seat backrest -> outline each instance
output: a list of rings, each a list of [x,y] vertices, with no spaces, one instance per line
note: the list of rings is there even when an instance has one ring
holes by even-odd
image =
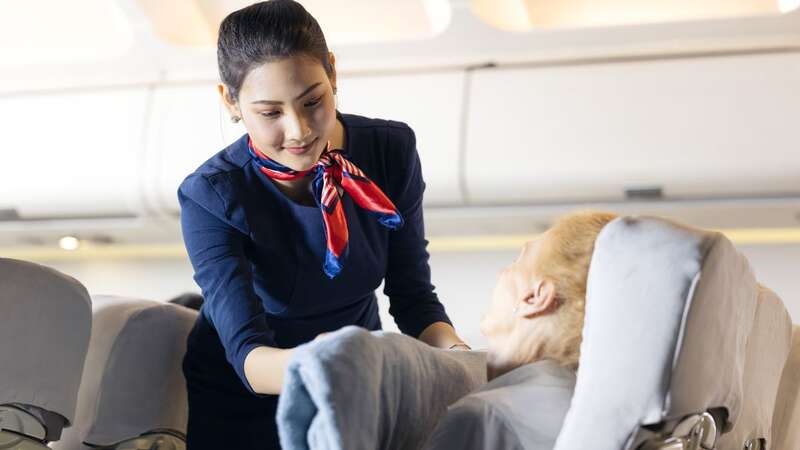
[[[79,386],[89,343],[92,317],[89,294],[83,285],[76,280],[53,269],[29,262],[0,258],[0,365],[0,404],[15,404],[42,422],[51,425],[46,430],[47,440],[59,439],[62,428],[72,423],[75,415]],[[60,420],[52,421],[53,416]]]
[[[773,429],[773,444],[770,448],[779,450],[786,449],[800,449],[800,326],[796,325],[793,328],[791,350],[782,373],[774,414]]]
[[[641,217],[623,217],[610,222],[598,236],[588,278],[586,312],[580,361],[574,397],[555,447],[559,450],[583,448],[612,449],[629,448],[642,426],[678,420],[689,415],[717,408],[725,412],[720,428],[730,430],[742,415],[747,338],[752,328],[756,310],[757,287],[755,278],[746,260],[722,234],[688,228],[662,219]]]
[[[773,418],[781,375],[790,350],[792,326],[788,312],[779,297],[766,287],[759,285],[757,302],[753,325],[748,336],[743,381],[743,400],[740,417],[730,431],[720,436],[719,449],[746,449],[748,441],[754,446],[759,439],[764,439],[763,448],[775,449],[796,448],[792,447],[776,446],[772,439],[772,430]]]
[[[188,414],[185,382],[181,370],[187,337],[197,317],[197,312],[183,306],[152,301],[108,296],[94,296],[92,300],[93,326],[83,379],[81,383],[75,424],[53,448],[64,450],[88,449],[93,446],[109,446],[157,430],[169,430],[178,434],[185,433]]]

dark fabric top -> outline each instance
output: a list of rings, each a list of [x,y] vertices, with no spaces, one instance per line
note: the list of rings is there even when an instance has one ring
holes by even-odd
[[[406,223],[397,232],[386,229],[345,195],[342,201],[350,232],[349,253],[338,276],[331,281],[323,272],[322,263],[326,246],[321,212],[318,208],[300,205],[287,197],[256,167],[247,150],[247,134],[212,157],[184,180],[178,191],[184,242],[195,273],[193,277],[202,290],[205,302],[201,311],[219,334],[227,359],[249,391],[254,392],[244,376],[244,358],[256,346],[290,348],[313,339],[317,334],[347,325],[374,322],[377,314],[375,290],[385,280],[384,292],[390,299],[390,311],[402,333],[417,337],[428,325],[438,321],[450,323],[431,283],[423,221],[422,202],[424,187],[414,133],[405,123],[337,113],[345,128],[345,155],[376,183],[396,206]]]

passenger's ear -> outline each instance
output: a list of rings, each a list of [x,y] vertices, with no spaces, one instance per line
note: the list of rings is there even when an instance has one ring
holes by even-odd
[[[521,302],[516,309],[517,316],[530,319],[539,316],[553,312],[557,304],[555,284],[551,281],[547,280],[538,281],[535,287],[530,290]]]

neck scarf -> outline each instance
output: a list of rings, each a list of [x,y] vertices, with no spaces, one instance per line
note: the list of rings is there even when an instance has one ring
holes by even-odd
[[[332,149],[330,142],[314,167],[304,171],[297,171],[282,165],[271,159],[257,148],[248,137],[248,148],[252,158],[262,173],[275,180],[295,180],[310,176],[314,177],[312,183],[314,199],[321,211],[326,237],[326,252],[323,264],[323,269],[327,276],[332,279],[340,272],[348,250],[349,235],[347,222],[342,205],[340,189],[351,196],[355,203],[375,216],[380,224],[392,230],[400,228],[403,224],[403,220],[395,206],[381,190],[354,164],[345,158],[340,149]]]

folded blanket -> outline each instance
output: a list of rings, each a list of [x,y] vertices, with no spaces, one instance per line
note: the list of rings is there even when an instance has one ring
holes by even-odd
[[[405,335],[379,331],[371,333],[358,327],[350,326],[297,348],[289,364],[277,410],[277,422],[281,445],[284,450],[324,449],[329,450],[419,450],[450,405],[486,381],[486,353],[440,350]]]

